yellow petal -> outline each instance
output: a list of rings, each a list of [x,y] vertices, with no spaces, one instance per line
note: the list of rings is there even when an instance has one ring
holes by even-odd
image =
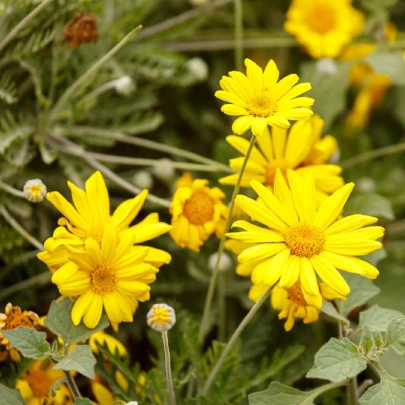
[[[247,58],[245,59],[246,73],[247,77],[251,83],[255,94],[259,94],[262,92],[263,88],[263,71],[256,63],[251,60]]]
[[[278,100],[283,96],[298,82],[299,78],[296,74],[290,74],[279,81],[276,85],[273,92],[272,93],[272,97],[276,100]]]
[[[90,290],[88,290],[77,299],[72,309],[72,322],[77,326],[80,322],[83,316],[88,309],[92,304],[95,294]]]
[[[274,61],[270,60],[267,65],[264,71],[264,90],[266,90],[271,91],[275,86],[278,80],[279,76],[279,71]]]
[[[139,195],[132,199],[127,200],[123,202],[117,207],[112,216],[112,221],[115,226],[118,230],[122,230],[129,226],[139,212],[143,205],[146,199],[148,194],[148,190],[143,190]]]
[[[252,125],[252,132],[255,136],[259,137],[262,136],[267,126],[267,122],[265,118],[259,117],[255,117],[252,122],[251,127]]]
[[[281,276],[279,285],[283,288],[290,288],[296,283],[299,278],[301,265],[300,264],[300,259],[298,256],[290,255],[288,262]]]
[[[106,222],[110,216],[110,204],[108,191],[102,175],[98,170],[86,181],[85,185],[88,203],[94,218],[96,219],[95,223],[100,223],[102,224]]]
[[[363,227],[367,225],[370,225],[378,221],[378,218],[359,214],[355,214],[343,218],[338,220],[328,227],[325,231],[325,235],[329,235],[338,233],[343,232],[355,230]]]
[[[253,121],[253,117],[251,116],[242,116],[238,118],[237,118],[233,124],[232,129],[235,134],[241,135],[245,133],[249,128],[250,130]]]
[[[244,250],[238,257],[238,262],[243,263],[253,260],[261,260],[273,256],[284,249],[285,249],[285,244],[281,243],[265,243],[259,245],[253,246]]]
[[[86,326],[91,329],[95,328],[99,323],[101,318],[103,307],[103,300],[102,296],[95,294],[93,294],[91,305],[89,305],[83,316],[83,321]]]

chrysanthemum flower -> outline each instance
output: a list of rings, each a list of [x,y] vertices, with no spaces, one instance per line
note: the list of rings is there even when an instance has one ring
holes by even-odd
[[[69,261],[56,271],[52,277],[52,282],[57,285],[62,296],[78,297],[72,309],[72,320],[75,325],[79,324],[82,318],[85,325],[89,328],[95,328],[99,322],[104,308],[112,325],[116,328],[119,322],[132,322],[134,313],[138,305],[138,301],[144,302],[150,299],[150,284],[155,280],[158,269],[150,264],[143,262],[150,248],[144,247],[137,247],[132,245],[133,241],[131,236],[120,234],[120,240],[117,244],[118,234],[112,224],[107,224],[102,231],[103,237],[100,244],[92,237],[86,238],[84,252],[70,247]]]
[[[170,306],[166,304],[162,303],[163,304],[154,304],[148,312],[147,317],[147,322],[150,327],[155,330],[159,332],[168,331],[173,327],[176,322],[176,317],[174,309]]]
[[[20,390],[22,396],[28,405],[38,405],[47,403],[55,405],[70,405],[74,402],[69,390],[64,383],[59,384],[60,389],[55,391],[56,395],[55,397],[51,397],[51,388],[57,381],[64,378],[64,372],[61,370],[53,370],[54,363],[47,359],[45,360],[37,360],[32,363],[29,368],[16,383],[16,388]]]
[[[277,168],[286,176],[287,169],[291,169],[302,175],[312,171],[317,191],[317,201],[321,202],[325,197],[343,186],[344,182],[340,174],[342,170],[340,166],[326,163],[337,148],[337,141],[333,136],[327,135],[321,138],[324,122],[317,114],[307,120],[296,122],[289,131],[280,128],[266,129],[264,134],[257,139],[258,148],[253,146],[249,159],[242,176],[241,187],[249,187],[252,179],[256,180],[272,189]],[[230,160],[230,168],[240,171],[249,146],[249,141],[239,136],[230,135],[226,139],[229,144],[245,156]],[[239,173],[221,178],[219,182],[225,185],[235,185],[239,177]]]
[[[186,173],[179,180],[176,185],[177,188],[174,194],[170,208],[173,228],[170,233],[174,241],[181,247],[186,247],[198,252],[200,248],[210,235],[215,233],[219,238],[223,233],[228,213],[228,208],[222,201],[226,196],[218,187],[208,188],[208,180],[198,179],[193,180],[190,174]]]
[[[224,76],[220,82],[221,90],[215,93],[216,97],[229,103],[220,108],[226,115],[239,116],[233,124],[232,129],[235,134],[241,135],[251,128],[254,135],[261,136],[267,126],[286,128],[290,126],[289,120],[302,120],[311,116],[312,112],[308,107],[313,105],[314,99],[307,97],[297,97],[311,89],[311,85],[307,83],[296,84],[300,78],[295,74],[290,74],[278,82],[279,76],[279,71],[273,60],[270,61],[264,71],[255,63],[249,59],[245,59],[246,71],[246,77],[243,73],[235,71],[229,72],[229,77]]]
[[[295,319],[302,319],[305,324],[316,322],[319,318],[320,308],[313,305],[308,304],[303,294],[300,282],[298,281],[290,288],[281,288],[277,283],[271,292],[271,303],[273,308],[280,311],[278,318],[281,319],[286,319],[284,327],[287,332],[291,330],[295,323]],[[324,283],[319,283],[320,296],[319,299],[325,301],[331,301],[337,299],[346,300],[346,297],[338,293],[334,290]],[[252,286],[249,292],[249,298],[253,301],[258,301],[268,287],[265,283],[261,283]]]
[[[117,234],[118,240],[122,238],[131,238],[133,244],[139,244],[157,237],[169,231],[173,227],[160,221],[157,213],[150,214],[142,221],[135,225],[130,225],[141,209],[146,199],[148,191],[144,189],[137,197],[125,201],[118,206],[110,216],[110,203],[108,191],[101,173],[97,171],[85,182],[85,190],[81,189],[72,183],[68,181],[68,185],[71,191],[74,205],[70,203],[58,192],[51,192],[46,195],[47,199],[61,212],[64,217],[58,220],[59,227],[55,229],[53,236],[45,241],[45,251],[38,254],[38,258],[47,264],[51,271],[54,271],[66,262],[68,254],[67,247],[83,248],[86,238],[91,237],[100,244],[103,237],[103,231],[105,223],[111,223]],[[171,255],[160,249],[150,248],[146,259],[144,260],[158,266],[171,261]]]
[[[343,47],[347,44],[362,31],[365,23],[364,15],[359,11],[352,7],[352,0],[328,1],[330,0],[293,0],[293,1],[287,13],[287,20],[284,25],[284,29],[289,33],[297,38],[298,42],[304,45],[310,55],[315,58],[320,58],[325,57],[334,58],[339,55]]]
[[[268,229],[242,221],[236,221],[232,226],[241,228],[246,231],[226,234],[230,238],[253,244],[237,257],[241,264],[258,260],[259,264],[254,269],[251,276],[253,284],[265,283],[268,287],[280,281],[281,288],[291,288],[296,282],[300,281],[305,299],[309,304],[319,307],[321,300],[317,277],[338,293],[345,296],[350,292],[349,286],[337,269],[359,274],[368,278],[376,278],[379,272],[374,266],[356,257],[367,254],[381,247],[381,243],[375,240],[383,235],[384,229],[379,226],[364,227],[376,222],[378,218],[362,215],[352,215],[337,220],[354,186],[353,182],[345,185],[323,201],[318,209],[315,205],[315,185],[311,172],[303,177],[293,171],[287,170],[289,187],[279,169],[275,178],[274,193],[257,181],[252,179],[251,186],[260,198],[260,202],[242,195],[236,196],[236,204],[255,221],[265,224]]]

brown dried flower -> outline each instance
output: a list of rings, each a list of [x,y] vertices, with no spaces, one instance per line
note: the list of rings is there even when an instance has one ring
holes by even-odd
[[[67,23],[64,29],[63,34],[63,40],[69,42],[68,45],[69,48],[76,48],[82,44],[94,42],[98,39],[98,35],[97,22],[93,14],[85,14],[77,13],[74,18]]]

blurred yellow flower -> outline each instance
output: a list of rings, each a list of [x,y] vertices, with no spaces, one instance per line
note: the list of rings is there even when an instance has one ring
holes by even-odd
[[[226,115],[239,116],[233,124],[232,129],[235,134],[241,135],[251,128],[252,132],[255,136],[261,136],[267,126],[286,128],[290,127],[289,120],[302,120],[311,116],[312,112],[308,107],[313,105],[314,99],[307,97],[297,97],[311,89],[311,85],[307,83],[296,84],[300,78],[295,74],[290,74],[279,81],[279,70],[272,59],[268,64],[264,71],[255,63],[249,59],[245,59],[246,75],[236,71],[229,72],[229,77],[224,75],[220,82],[221,90],[215,93],[216,97],[229,103],[224,105],[221,109]]]
[[[347,184],[325,199],[318,209],[315,202],[315,184],[311,172],[303,177],[291,170],[287,170],[288,186],[281,172],[277,169],[274,186],[274,193],[256,180],[252,180],[251,186],[260,198],[259,202],[240,194],[236,198],[236,204],[254,220],[266,225],[267,229],[242,220],[234,222],[233,227],[243,228],[244,231],[225,234],[230,238],[252,245],[237,256],[240,264],[258,261],[251,275],[253,284],[265,283],[268,287],[280,281],[280,288],[290,288],[299,280],[307,304],[320,308],[322,300],[316,275],[326,284],[338,293],[344,296],[350,293],[350,288],[337,269],[359,274],[368,278],[376,278],[379,272],[374,266],[356,257],[367,254],[381,247],[381,243],[375,240],[383,235],[384,229],[378,226],[364,227],[376,222],[378,218],[362,215],[353,215],[337,220],[354,186],[354,183]]]
[[[72,320],[75,325],[79,324],[82,318],[85,325],[89,328],[95,328],[99,322],[104,308],[112,325],[116,330],[119,322],[131,322],[139,301],[147,301],[150,297],[150,284],[155,280],[158,269],[145,261],[149,248],[145,247],[133,246],[133,239],[130,234],[120,233],[118,242],[116,229],[111,223],[107,223],[102,230],[102,239],[100,243],[90,236],[85,241],[84,251],[70,248],[69,261],[53,273],[52,280],[57,286],[62,296],[78,297],[72,309]]]
[[[68,261],[68,247],[83,248],[87,238],[93,238],[100,246],[103,236],[104,225],[109,223],[114,227],[118,240],[122,238],[131,239],[132,244],[139,244],[157,237],[169,231],[173,227],[160,221],[157,213],[150,214],[142,221],[135,225],[130,226],[142,207],[148,194],[148,190],[144,190],[135,198],[124,201],[115,209],[114,213],[110,216],[110,203],[108,191],[101,173],[97,171],[86,181],[85,191],[68,181],[68,185],[71,191],[74,205],[70,203],[58,192],[49,192],[46,197],[64,216],[58,220],[59,227],[55,229],[53,236],[45,241],[45,251],[38,254],[38,258],[47,264],[52,272]],[[150,248],[145,260],[157,266],[170,262],[171,256],[166,252],[160,249]]]
[[[312,170],[317,191],[317,199],[319,203],[328,195],[340,188],[345,183],[340,175],[342,168],[336,165],[326,163],[337,148],[337,141],[333,136],[327,135],[321,138],[324,121],[318,115],[314,115],[310,119],[294,123],[289,131],[280,128],[266,129],[264,134],[256,140],[259,148],[253,147],[242,177],[241,187],[250,187],[250,181],[254,179],[271,188],[273,187],[276,170],[280,169],[285,177],[288,169],[294,170],[302,176]],[[246,139],[231,135],[226,138],[228,143],[245,156],[250,143]],[[219,180],[222,185],[235,185],[240,173],[236,173],[225,177]],[[230,160],[230,167],[238,171],[242,166],[245,157],[239,157]]]
[[[222,201],[226,196],[218,187],[208,188],[208,180],[200,179],[193,179],[189,173],[186,173],[178,180],[170,208],[173,228],[169,233],[179,247],[185,247],[198,252],[205,241],[215,232],[217,237],[221,237],[223,233],[228,213],[228,208]]]
[[[44,404],[61,405],[66,405],[73,404],[73,399],[68,388],[62,383],[59,384],[60,389],[56,391],[55,390],[56,396],[52,397],[50,392],[53,385],[59,380],[64,378],[64,372],[61,370],[53,370],[54,363],[47,359],[45,360],[37,360],[32,363],[29,368],[16,383],[16,388],[20,390],[22,396],[29,405],[40,405]]]
[[[293,0],[293,1],[287,13],[287,19],[284,25],[284,29],[289,33],[297,38],[298,42],[303,45],[311,56],[315,58],[334,58],[338,56],[344,46],[348,43],[362,31],[365,23],[364,15],[359,11],[352,7],[352,0],[341,0],[337,1],[323,0]]]
[[[116,338],[107,333],[101,330],[91,335],[89,339],[89,344],[92,350],[96,354],[100,353],[98,347],[96,343],[97,342],[102,346],[107,345],[109,351],[113,354],[117,352],[120,357],[127,355],[127,351],[124,345]]]

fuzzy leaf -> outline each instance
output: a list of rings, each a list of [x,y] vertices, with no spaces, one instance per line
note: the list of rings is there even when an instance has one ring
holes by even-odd
[[[339,313],[336,309],[331,302],[325,301],[323,301],[321,311],[327,315],[343,323],[347,326],[351,325],[350,324],[350,322],[348,319],[341,315]]]
[[[367,353],[371,351],[374,347],[374,339],[372,331],[365,325],[363,328],[363,333],[361,338],[360,345],[364,350]]]
[[[387,346],[390,345],[400,354],[405,354],[405,317],[403,318],[395,319],[391,321],[388,325],[386,338],[386,342]]]
[[[14,347],[18,348],[25,357],[35,359],[44,359],[47,357],[44,353],[50,352],[50,346],[46,339],[46,333],[37,331],[33,328],[29,328],[22,326],[20,326],[15,329],[2,332],[3,334],[10,342]]]
[[[333,338],[328,342],[315,354],[315,364],[311,370],[307,373],[307,378],[315,378],[326,379],[335,382],[339,382],[357,375],[367,367],[367,360],[365,356],[359,353],[357,346],[347,339],[340,340]]]
[[[80,346],[75,346],[73,350],[69,353],[67,357],[55,365],[54,369],[59,369],[68,371],[72,371],[74,370],[89,378],[94,379],[94,368],[96,363],[96,359],[92,353],[90,345],[78,345]]]
[[[97,327],[93,329],[88,328],[82,323],[77,326],[74,325],[71,319],[71,314],[74,303],[74,301],[69,298],[65,298],[60,300],[52,302],[48,315],[45,321],[45,324],[52,332],[61,337],[65,344],[70,345],[86,339],[99,330],[104,329],[109,326],[108,318],[104,315],[103,315]]]
[[[387,329],[388,325],[392,320],[403,317],[402,313],[396,310],[382,308],[377,305],[373,305],[372,307],[360,313],[359,327],[364,327],[362,326],[367,325],[371,330],[385,332]]]
[[[23,398],[21,395],[20,391],[15,389],[11,389],[1,384],[0,385],[0,405],[27,405],[27,403]]]

